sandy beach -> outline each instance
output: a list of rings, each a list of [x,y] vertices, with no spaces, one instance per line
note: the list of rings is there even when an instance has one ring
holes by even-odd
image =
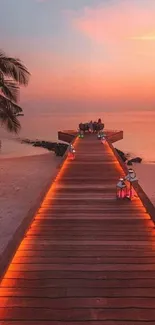
[[[33,146],[28,144],[22,143],[17,139],[7,139],[3,138],[1,141],[0,155],[0,159],[7,158],[13,158],[29,156],[33,156],[38,155],[45,154],[48,152],[47,149],[36,147]]]
[[[0,159],[0,227],[1,231],[0,242],[0,259],[8,244],[11,240],[13,236],[22,222],[29,212],[37,203],[41,193],[49,186],[56,172],[56,168],[60,162],[60,158],[56,157],[53,153],[48,153],[46,154],[18,158]]]

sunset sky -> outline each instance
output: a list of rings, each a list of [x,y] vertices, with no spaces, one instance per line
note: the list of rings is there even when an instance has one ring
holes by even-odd
[[[155,0],[0,0],[0,47],[6,51],[8,55],[19,57],[24,61],[32,75],[29,87],[22,92],[22,102],[33,107],[39,107],[40,103],[52,107],[53,102],[68,108],[68,104],[79,103],[81,108],[84,103],[105,106],[109,109],[154,109],[155,105]]]

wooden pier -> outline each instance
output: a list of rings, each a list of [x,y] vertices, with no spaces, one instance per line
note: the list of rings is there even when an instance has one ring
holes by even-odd
[[[138,196],[133,201],[123,200],[116,200],[116,182],[124,173],[109,144],[102,144],[95,135],[86,135],[83,139],[75,139],[76,157],[75,161],[65,160],[60,171],[43,202],[13,259],[0,285],[0,325],[134,325],[155,324],[155,235],[154,224]],[[112,140],[112,135],[109,135],[109,141]]]

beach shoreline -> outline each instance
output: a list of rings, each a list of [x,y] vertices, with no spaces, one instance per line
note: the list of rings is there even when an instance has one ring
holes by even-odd
[[[35,214],[41,203],[58,171],[61,160],[52,153],[45,153],[47,154],[12,158],[6,158],[0,159],[0,172],[1,176],[0,197],[0,227],[1,231],[0,242],[0,269],[2,269],[5,263],[4,258],[8,256],[8,251],[11,250],[12,243],[15,243],[19,236],[21,236],[31,222],[31,220]]]
[[[29,156],[29,157],[39,155],[43,155],[47,153],[48,153],[47,149],[42,148],[38,147],[34,147],[28,144],[22,143],[16,139],[6,139],[4,137],[1,141],[2,143],[0,150],[0,160],[10,158],[26,157]]]

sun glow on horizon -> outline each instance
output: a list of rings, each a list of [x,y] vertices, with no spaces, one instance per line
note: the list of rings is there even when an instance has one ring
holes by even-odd
[[[155,33],[151,34],[150,34],[139,36],[132,37],[129,39],[135,40],[150,41],[155,41]]]

